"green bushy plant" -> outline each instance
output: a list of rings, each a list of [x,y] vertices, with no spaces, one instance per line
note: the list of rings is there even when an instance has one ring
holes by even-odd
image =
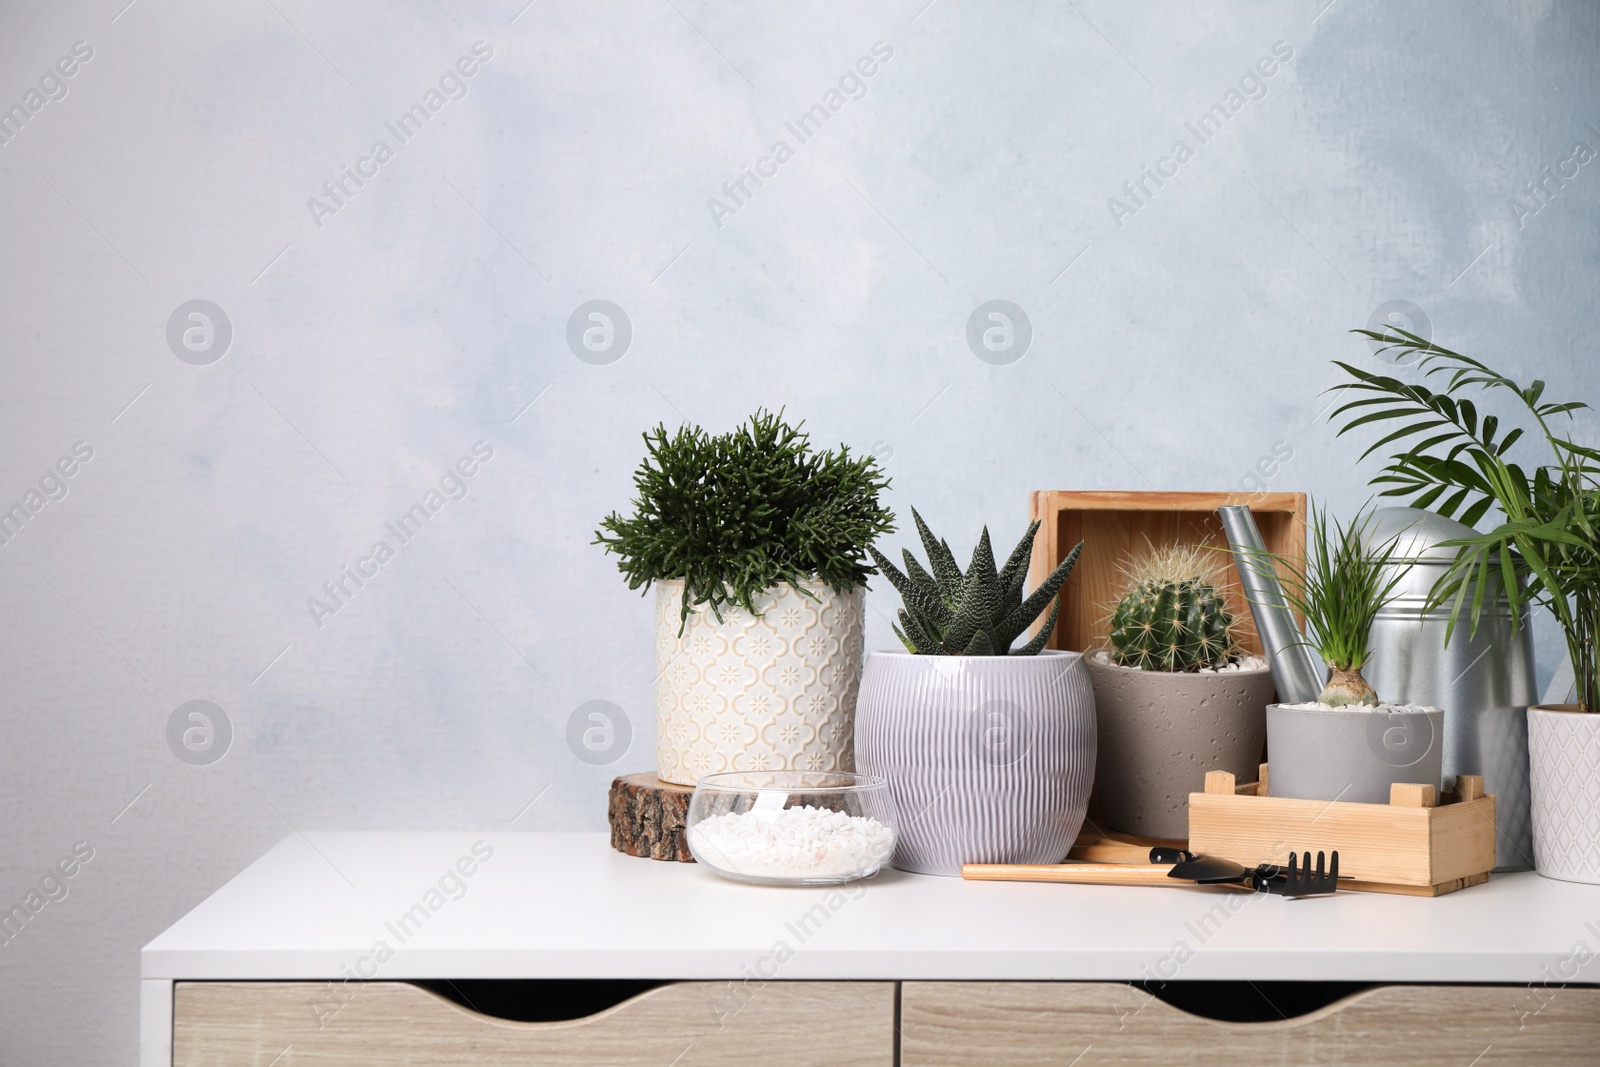
[[[1213,555],[1200,546],[1174,545],[1149,551],[1129,564],[1125,571],[1128,587],[1112,613],[1110,638],[1114,661],[1124,667],[1171,672],[1190,672],[1224,666],[1238,653],[1233,631],[1235,621],[1218,589],[1222,568]]]
[[[800,425],[789,425],[779,413],[757,410],[744,425],[716,437],[697,426],[683,426],[670,435],[663,424],[643,435],[647,453],[633,477],[637,493],[630,516],[614,512],[603,519],[594,541],[616,556],[631,589],[647,588],[656,580],[682,579],[686,582],[679,620],[700,604],[707,605],[720,622],[722,609],[733,605],[757,614],[754,598],[777,585],[819,579],[841,594],[863,585],[874,571],[863,555],[873,540],[894,529],[892,514],[878,499],[889,483],[873,456],[853,456],[848,447],[817,452]]]
[[[1023,596],[1032,544],[1040,523],[1035,520],[1003,566],[997,569],[987,528],[983,530],[966,572],[961,571],[947,543],[934,535],[914,508],[912,514],[930,564],[925,569],[907,548],[902,550],[906,568],[904,573],[874,548],[870,550],[877,565],[901,595],[903,603],[894,631],[909,652],[932,655],[1035,655],[1045,648],[1060,610],[1057,595],[1082,550],[1081,541],[1029,596]],[[1049,605],[1050,615],[1035,637],[1018,649],[1010,647]]]

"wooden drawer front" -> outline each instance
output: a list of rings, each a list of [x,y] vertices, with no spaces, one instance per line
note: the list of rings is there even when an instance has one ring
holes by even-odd
[[[507,1067],[591,1065],[614,1067],[745,1067],[758,1063],[775,1067],[891,1067],[894,1059],[894,983],[840,982],[686,982],[659,987],[598,1014],[570,1022],[520,1023],[477,1014],[421,988],[403,983],[378,982],[342,987],[343,1004],[333,1011],[329,983],[182,982],[174,992],[174,1067]]]
[[[1374,988],[1297,1019],[1264,1023],[1222,1023],[1194,1016],[1168,1005],[1131,986],[1114,983],[951,983],[907,982],[902,992],[902,1063],[907,1067],[1047,1067],[1066,1067],[1082,1055],[1082,1067],[1110,1063],[1132,1067],[1227,1063],[1254,1067],[1356,1065],[1363,1067],[1457,1067],[1538,1064],[1542,1067],[1591,1067],[1600,1062],[1600,989],[1511,986],[1394,986]]]

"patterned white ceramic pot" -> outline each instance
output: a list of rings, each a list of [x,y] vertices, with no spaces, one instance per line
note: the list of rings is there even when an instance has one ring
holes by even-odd
[[[1600,885],[1600,713],[1582,713],[1576,705],[1530,706],[1528,716],[1534,860],[1539,873],[1550,878]]]
[[[1079,831],[1087,807],[1096,761],[1095,709],[1091,684],[1079,652],[1046,651],[1036,656],[930,656],[878,651],[867,656],[857,710],[856,753],[861,771],[887,778],[900,821],[893,864],[904,871],[957,876],[963,863],[1055,863],[1064,859]]]
[[[781,585],[756,598],[757,616],[738,608],[721,608],[722,622],[703,605],[691,611],[680,635],[681,580],[657,582],[656,619],[657,775],[666,782],[693,786],[704,774],[768,769],[854,771],[854,719],[863,648],[864,591],[860,587],[842,596],[820,581]]]

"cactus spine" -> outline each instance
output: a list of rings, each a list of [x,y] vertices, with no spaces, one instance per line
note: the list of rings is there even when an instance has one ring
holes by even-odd
[[[1126,569],[1130,586],[1113,611],[1110,636],[1115,662],[1125,667],[1172,672],[1189,672],[1226,665],[1237,653],[1233,619],[1219,590],[1221,565],[1210,558],[1207,550],[1197,546],[1175,546],[1152,551]]]

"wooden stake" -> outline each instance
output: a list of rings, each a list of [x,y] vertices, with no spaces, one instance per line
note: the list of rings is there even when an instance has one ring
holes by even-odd
[[[1389,804],[1398,806],[1432,808],[1437,806],[1436,788],[1433,784],[1392,783]]]

